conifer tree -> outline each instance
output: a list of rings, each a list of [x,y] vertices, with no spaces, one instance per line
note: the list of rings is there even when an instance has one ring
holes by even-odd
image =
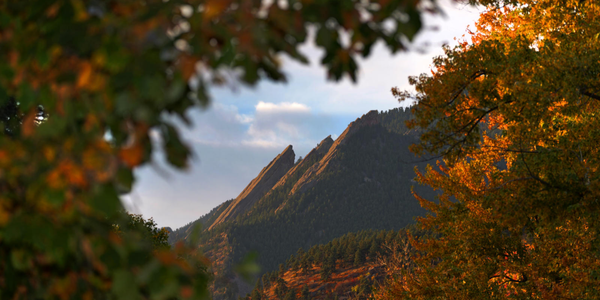
[[[309,290],[308,285],[304,285],[304,286],[301,292],[301,299],[304,300],[309,300],[311,295]]]

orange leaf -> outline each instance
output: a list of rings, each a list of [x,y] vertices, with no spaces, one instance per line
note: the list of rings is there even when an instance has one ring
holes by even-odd
[[[185,81],[187,81],[191,76],[195,74],[196,70],[196,65],[197,59],[194,57],[187,55],[183,55],[181,56],[180,65],[182,75]]]
[[[120,150],[119,155],[120,159],[129,167],[134,167],[138,165],[142,162],[143,158],[143,148],[141,144],[137,143],[129,147]]]
[[[7,211],[1,206],[0,207],[0,226],[3,226],[7,224],[10,218],[10,213]],[[6,203],[6,201],[2,201],[1,203]]]
[[[209,0],[205,2],[204,18],[209,21],[214,18],[218,16],[229,6],[231,1],[217,0]]]
[[[184,286],[180,288],[180,293],[182,297],[183,298],[190,298],[193,294],[193,289],[189,286]]]
[[[36,112],[32,109],[26,116],[23,122],[22,127],[22,132],[23,136],[27,137],[31,136],[34,132],[35,128],[35,122]]]
[[[48,8],[45,13],[48,18],[54,18],[58,12],[58,11],[60,7],[60,3],[56,2],[58,3],[55,3]]]
[[[79,73],[77,84],[77,87],[82,88],[86,87],[90,84],[93,72],[92,65],[88,62],[84,62],[80,68]]]

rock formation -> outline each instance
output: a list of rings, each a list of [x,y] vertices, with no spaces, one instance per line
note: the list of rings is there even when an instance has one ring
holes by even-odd
[[[315,184],[319,174],[321,174],[328,166],[330,162],[338,152],[339,146],[343,145],[347,140],[351,136],[361,127],[378,124],[378,110],[371,110],[366,114],[352,122],[349,125],[346,129],[336,140],[330,147],[326,155],[321,160],[310,167],[296,183],[290,192],[291,195],[299,191],[301,192],[307,190]]]
[[[257,177],[252,180],[249,184],[240,194],[215,221],[209,228],[209,230],[222,223],[228,221],[233,220],[238,216],[248,211],[254,204],[257,201],[273,188],[274,185],[294,166],[295,154],[291,145],[290,145],[264,168],[262,170]]]
[[[273,188],[274,189],[285,184],[287,180],[305,167],[312,162],[316,160],[318,162],[322,157],[324,155],[329,151],[334,142],[330,135],[323,140],[314,148],[297,164],[289,171],[285,174]]]

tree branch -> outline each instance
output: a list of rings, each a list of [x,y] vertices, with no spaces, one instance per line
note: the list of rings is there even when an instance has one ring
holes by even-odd
[[[593,99],[600,101],[600,95],[597,95],[593,93],[589,92],[589,88],[584,86],[583,87],[579,87],[579,91],[582,95],[587,96]]]
[[[451,105],[458,97],[470,84],[473,81],[479,77],[488,74],[485,70],[477,70],[469,79],[469,81],[462,85],[446,103],[446,105]]]
[[[523,273],[521,273],[521,274],[523,278],[521,279],[514,279],[507,275],[504,275],[504,278],[508,279],[508,282],[523,283],[527,281],[528,280],[527,276]]]
[[[596,100],[600,101],[600,96],[595,94],[593,94],[585,90],[581,91],[581,93],[582,94]]]

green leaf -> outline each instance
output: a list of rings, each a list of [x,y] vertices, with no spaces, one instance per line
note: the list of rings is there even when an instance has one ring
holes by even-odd
[[[33,265],[30,254],[25,251],[27,250],[21,249],[13,249],[11,252],[11,262],[15,269],[23,271],[30,269]]]
[[[185,95],[184,94],[184,93],[186,89],[187,85],[179,75],[171,84],[171,85],[168,90],[167,95],[167,102],[172,103],[178,100]]]
[[[120,200],[114,186],[110,184],[104,184],[96,187],[96,193],[91,197],[90,204],[94,210],[103,214],[108,217],[111,217],[117,214],[122,207]]]
[[[169,125],[165,125],[166,129],[163,133],[163,138],[165,141],[164,147],[166,155],[167,161],[172,165],[179,168],[183,168],[187,167],[188,159],[191,153],[187,145],[183,144],[175,127]]]
[[[116,180],[117,186],[119,193],[129,193],[135,180],[135,177],[132,170],[127,168],[120,168],[117,172],[117,176]]]
[[[136,291],[138,290],[130,288],[136,286],[136,283],[133,274],[127,270],[122,269],[114,272],[113,275],[112,291],[116,298],[124,300],[130,300],[141,299],[141,295]]]
[[[54,205],[56,207],[62,204],[65,200],[64,191],[60,190],[50,190],[46,192],[46,198],[50,204]]]
[[[16,98],[19,104],[20,108],[22,112],[27,111],[32,108],[32,107],[37,106],[37,98],[35,94],[35,92],[31,87],[30,85],[24,82],[19,86],[19,90],[17,94]]]

